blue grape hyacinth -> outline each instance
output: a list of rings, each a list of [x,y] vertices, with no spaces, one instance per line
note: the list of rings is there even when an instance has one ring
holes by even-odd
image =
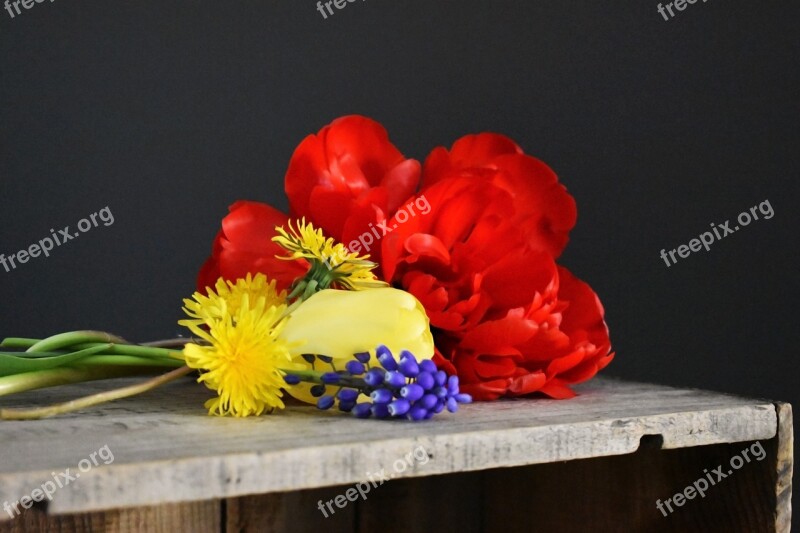
[[[386,346],[381,345],[375,350],[379,366],[370,366],[369,353],[354,354],[354,359],[347,362],[344,370],[336,370],[331,363],[332,370],[327,372],[304,372],[300,375],[288,374],[284,377],[288,384],[294,384],[300,381],[315,383],[311,393],[318,398],[317,407],[324,410],[338,405],[339,410],[352,413],[359,418],[403,418],[415,421],[426,420],[446,409],[450,412],[457,412],[459,404],[472,403],[471,395],[459,392],[458,376],[449,376],[429,359],[418,361],[412,353],[404,349],[397,359]],[[325,394],[326,386],[339,388],[335,395]],[[330,364],[329,358],[317,356],[319,361]],[[361,394],[369,397],[369,401],[357,401]]]

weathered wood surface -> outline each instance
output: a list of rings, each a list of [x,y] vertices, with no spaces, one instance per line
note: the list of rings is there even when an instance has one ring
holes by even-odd
[[[570,401],[530,400],[472,404],[456,415],[442,414],[433,421],[415,424],[392,421],[358,420],[341,414],[319,412],[314,407],[294,406],[279,415],[248,419],[209,418],[201,405],[210,392],[190,381],[172,384],[148,394],[68,416],[42,421],[0,422],[0,502],[17,500],[53,477],[51,472],[75,471],[80,461],[107,444],[115,461],[95,467],[67,486],[56,491],[48,507],[48,513],[71,513],[204,500],[352,484],[384,469],[395,479],[626,454],[636,451],[643,436],[660,435],[666,449],[775,438],[778,425],[775,406],[770,401],[745,399],[721,394],[604,379],[597,379],[579,388],[582,395]],[[0,400],[4,407],[63,401],[79,392],[72,386]],[[399,473],[392,466],[421,446],[430,460],[414,460]],[[100,382],[82,386],[81,394],[109,386]],[[0,511],[0,521],[9,517]]]
[[[140,533],[173,533],[180,532],[203,533],[218,533],[222,530],[221,501],[206,501],[175,504],[166,504],[158,506],[127,508],[80,514],[49,515],[36,509],[29,510],[17,519],[0,523],[0,533],[29,533],[34,532],[57,533]],[[243,530],[229,530],[238,532]]]
[[[709,489],[704,496],[688,500],[666,517],[656,508],[656,501],[665,501],[719,465],[725,465],[755,443],[733,443],[666,450],[646,446],[631,454],[438,476],[394,480],[327,518],[317,510],[318,501],[325,502],[344,492],[346,486],[228,499],[226,532],[250,531],[262,533],[373,532],[412,532],[507,533],[511,532],[582,533],[595,531],[613,533],[788,533],[789,529],[779,527],[775,520],[776,498],[772,489],[778,438],[760,442],[767,456],[760,461],[752,461]]]
[[[397,532],[404,533],[454,531],[465,533],[551,532],[566,533],[593,531],[629,533],[711,533],[785,533],[789,530],[774,519],[781,514],[774,487],[781,437],[759,442],[767,454],[761,461],[752,461],[710,489],[704,497],[689,501],[665,518],[654,503],[667,498],[718,465],[724,465],[756,443],[733,443],[664,450],[657,449],[657,439],[651,439],[635,453],[589,459],[393,480],[325,518],[317,506],[346,492],[351,486],[337,486],[207,501],[72,515],[46,516],[33,510],[16,521],[0,523],[0,533],[36,531],[132,533],[186,531],[198,532],[317,533],[321,531],[350,533]]]
[[[776,504],[775,515],[776,531],[789,532],[791,528],[792,514],[792,508],[791,504],[792,496],[793,457],[794,446],[792,405],[784,403],[777,403],[776,408],[778,416],[778,436],[776,446],[776,459],[773,468],[775,475],[775,480],[774,484],[776,497]]]

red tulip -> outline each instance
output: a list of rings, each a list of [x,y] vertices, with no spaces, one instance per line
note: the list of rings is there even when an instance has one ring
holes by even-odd
[[[558,399],[574,395],[568,385],[588,379],[611,361],[609,338],[600,302],[588,286],[554,263],[554,257],[564,246],[576,216],[574,201],[547,166],[521,153],[511,141],[500,136],[488,134],[461,139],[449,153],[437,148],[426,162],[423,181],[426,185],[420,194],[431,207],[427,215],[412,218],[400,225],[393,218],[389,225],[396,228],[383,239],[383,272],[387,279],[416,296],[429,314],[437,348],[437,362],[459,376],[463,389],[479,401],[539,392]]]
[[[415,193],[419,184],[420,164],[416,160],[406,159],[389,140],[387,132],[378,122],[362,116],[352,115],[339,118],[321,129],[318,134],[306,137],[293,153],[285,178],[285,188],[293,218],[304,216],[317,227],[321,227],[326,235],[346,245],[376,225],[391,217],[402,203]],[[380,246],[369,246],[360,253],[371,253],[375,261],[380,259],[374,255],[380,252]]]
[[[530,230],[528,241],[531,247],[546,251],[557,258],[567,243],[569,232],[575,224],[577,216],[577,208],[574,200],[560,183],[555,173],[543,162],[526,154],[510,139],[499,134],[483,133],[463,137],[455,142],[449,151],[442,147],[434,149],[426,160],[423,172],[423,191],[428,187],[447,178],[458,177],[469,177],[488,180],[509,193],[512,197],[514,208],[514,218],[508,221],[516,225],[524,226]]]
[[[277,259],[276,254],[285,256],[284,250],[271,240],[275,235],[275,225],[286,225],[288,216],[264,203],[248,201],[239,201],[230,206],[229,213],[222,221],[222,228],[215,238],[212,249],[212,254],[203,265],[198,276],[197,285],[199,291],[204,292],[206,287],[213,287],[219,277],[232,281],[250,274],[263,273],[271,279],[276,279],[279,291],[288,288],[296,277],[303,275],[308,268],[303,261],[289,261]]]

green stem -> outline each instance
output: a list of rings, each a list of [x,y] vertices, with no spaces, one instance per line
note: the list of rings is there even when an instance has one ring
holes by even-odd
[[[143,357],[123,355],[109,355],[102,353],[80,361],[80,365],[85,366],[104,366],[108,367],[115,366],[151,366],[170,367],[175,368],[184,365],[184,361],[172,358]]]
[[[318,291],[317,287],[319,284],[317,280],[311,279],[313,280],[309,281],[304,291],[302,298],[304,301],[308,299]]]
[[[142,357],[163,358],[172,359],[182,361],[184,360],[183,352],[179,350],[172,350],[164,348],[145,346],[123,344],[125,345],[114,344],[109,350],[103,350],[104,353],[119,355],[125,355]],[[82,349],[93,346],[98,343],[87,343],[73,346],[76,349]]]
[[[101,367],[82,366],[78,367],[65,367],[31,372],[9,376],[0,377],[0,396],[4,396],[37,389],[96,380],[152,374],[154,372],[163,372],[163,367],[127,366],[105,366]]]
[[[287,297],[287,300],[290,301],[299,296],[302,295],[306,287],[306,282],[304,279],[297,282],[293,286],[291,291]]]
[[[57,354],[52,354],[48,357],[41,357],[45,354],[35,354],[39,357],[20,357],[14,354],[3,354],[0,357],[0,375],[9,375],[27,373],[32,372],[65,366],[74,365],[80,361],[88,358],[101,352],[111,348],[112,344],[98,344],[92,347],[66,354],[61,355]]]
[[[321,377],[325,372],[310,370],[289,370],[281,369],[281,371],[288,375],[293,375],[299,378],[303,382],[319,384],[323,383]],[[342,386],[361,389],[367,387],[366,383],[363,379],[340,375],[340,378],[338,382],[333,384],[327,384],[325,385],[338,386]]]
[[[140,343],[141,346],[158,347],[163,348],[174,347],[183,348],[186,344],[191,343],[197,343],[201,342],[200,340],[193,338],[178,337],[178,338],[158,340],[144,343]]]
[[[103,403],[139,394],[150,390],[168,382],[175,380],[193,371],[189,366],[183,366],[165,374],[141,383],[108,391],[45,407],[26,409],[0,409],[0,419],[9,420],[39,419],[66,413]]]
[[[0,347],[4,348],[17,349],[26,349],[34,345],[41,340],[37,339],[21,338],[9,337],[0,342]]]
[[[97,331],[85,330],[87,331],[75,331],[58,334],[39,341],[32,346],[28,347],[27,351],[36,352],[46,352],[71,347],[78,344],[89,343],[98,343],[129,344],[126,340],[108,333]]]
[[[299,377],[303,381],[313,383],[321,383],[321,376],[324,372],[313,371],[315,370],[291,370],[279,369],[284,373],[288,375],[293,375]]]
[[[288,316],[302,304],[304,300],[301,298],[297,298],[293,303],[289,305],[282,315],[282,318]]]
[[[48,352],[44,353],[34,352],[18,351],[8,352],[0,352],[0,354],[4,355],[8,355],[24,359],[32,359],[51,358],[64,355],[67,355],[74,352],[66,352],[62,351],[56,352]]]
[[[57,347],[43,343],[59,335],[44,340],[23,338],[6,338],[0,344],[0,348],[23,349],[32,355],[26,357],[49,357],[60,354],[51,353],[30,353],[32,352],[49,352],[59,348],[69,348],[76,350],[91,348],[98,345],[114,341],[96,341],[97,337],[91,337],[92,341],[85,341],[88,336],[80,337],[76,336],[68,337],[67,341],[62,340],[57,343],[62,345]],[[181,350],[171,350],[160,346],[125,344],[114,344],[112,348],[103,351],[110,354],[127,355],[142,357],[165,358],[183,361],[184,357]],[[72,335],[76,333],[90,333],[88,332],[71,332],[63,335]],[[159,341],[159,343],[171,343],[174,341]],[[192,339],[185,339],[184,343],[192,342]],[[114,337],[107,334],[101,334],[110,337]],[[21,358],[27,355],[20,354]],[[78,344],[73,343],[77,339]],[[44,349],[40,346],[44,345]]]

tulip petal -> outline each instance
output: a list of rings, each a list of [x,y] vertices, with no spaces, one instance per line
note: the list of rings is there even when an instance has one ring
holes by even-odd
[[[547,380],[547,378],[545,374],[541,372],[536,372],[532,373],[528,373],[513,379],[508,389],[509,393],[518,396],[532,393],[540,390]]]
[[[326,355],[338,360],[349,360],[357,352],[373,352],[378,345],[383,344],[393,351],[409,350],[420,359],[430,359],[433,354],[433,342],[427,317],[421,304],[410,293],[392,288],[379,288],[361,291],[323,290],[313,295],[292,312],[281,334],[282,338],[297,344],[296,354],[309,353]]]
[[[229,213],[222,221],[222,229],[215,238],[211,256],[203,265],[198,276],[197,285],[200,292],[205,293],[206,288],[214,285],[220,276],[229,281],[234,281],[249,274],[263,273],[271,279],[275,279],[280,290],[288,288],[295,279],[306,272],[307,264],[303,261],[288,261],[276,259],[276,254],[283,254],[283,250],[270,239],[276,235],[275,226],[285,224],[287,220],[286,215],[266,204],[248,201],[239,201],[230,206]]]
[[[491,133],[464,135],[454,143],[449,151],[442,147],[434,149],[425,161],[423,187],[427,187],[451,175],[457,169],[480,168],[497,156],[507,154],[523,154],[522,149],[511,139],[503,135]]]
[[[538,327],[534,322],[525,318],[522,308],[508,311],[507,316],[501,319],[486,321],[476,326],[465,334],[460,345],[464,349],[480,353],[488,353],[496,355],[516,355],[520,353],[516,346],[525,342],[536,334]]]
[[[551,379],[543,386],[538,391],[555,399],[567,399],[575,397],[576,393],[563,381],[559,379]]]
[[[498,379],[477,383],[460,383],[460,390],[465,393],[470,394],[475,401],[487,401],[496,400],[505,395],[508,389],[508,379]]]

